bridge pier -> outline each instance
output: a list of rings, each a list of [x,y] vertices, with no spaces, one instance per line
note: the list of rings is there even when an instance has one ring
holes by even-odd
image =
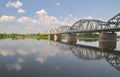
[[[54,40],[54,35],[53,34],[49,34],[48,36],[48,40]]]
[[[116,33],[100,33],[99,36],[99,47],[102,49],[115,49],[116,47],[116,40],[117,42],[116,37]]]
[[[54,41],[61,41],[62,37],[61,38],[61,34],[54,34]]]
[[[67,34],[67,42],[71,44],[75,44],[77,41],[77,37],[76,33],[71,33]]]

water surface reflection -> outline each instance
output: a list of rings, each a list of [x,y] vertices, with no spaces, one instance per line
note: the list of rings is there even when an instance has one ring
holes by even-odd
[[[64,50],[71,50],[71,51],[74,55],[80,59],[87,60],[97,60],[105,58],[105,60],[109,63],[115,68],[119,71],[120,71],[120,51],[118,50],[111,49],[113,50],[109,49],[102,49],[98,47],[89,46],[77,44],[72,44],[74,45],[70,44],[69,44],[65,42],[54,42],[52,40],[50,44],[53,46],[54,46],[58,47],[61,51],[61,49]]]
[[[3,77],[51,77],[49,76],[54,77],[97,77],[119,77],[120,75],[120,51],[114,50],[104,50],[97,47],[82,45],[77,44],[73,45],[68,44],[64,42],[57,42],[41,40],[23,39],[25,40],[15,40],[8,39],[4,40],[0,40],[0,76]]]

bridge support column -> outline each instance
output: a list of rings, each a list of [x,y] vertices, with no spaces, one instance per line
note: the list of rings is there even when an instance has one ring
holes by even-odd
[[[48,36],[48,40],[54,40],[54,35],[53,34],[49,34]]]
[[[67,42],[71,44],[75,44],[77,41],[77,37],[76,33],[69,33],[71,34],[67,34]]]
[[[112,49],[116,48],[116,40],[117,42],[116,37],[116,33],[100,33],[99,36],[99,47],[102,49]]]
[[[54,37],[54,41],[61,41],[62,37],[61,39],[61,34],[55,34]]]

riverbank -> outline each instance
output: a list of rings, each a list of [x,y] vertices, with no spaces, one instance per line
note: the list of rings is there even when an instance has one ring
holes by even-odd
[[[40,39],[48,39],[48,35],[46,34],[42,34],[38,33],[34,34],[21,34],[11,33],[13,34],[0,33],[0,39],[5,39],[9,38],[14,39],[21,39],[30,38],[39,40]],[[99,38],[99,34],[87,33],[80,33],[82,34],[78,34],[77,36],[79,40],[98,40]],[[66,39],[67,37],[66,33],[65,35],[64,33],[62,36],[62,39]],[[120,35],[117,35],[117,38],[120,38]]]
[[[41,39],[47,39],[48,37],[48,35],[46,34],[39,34],[41,33],[33,34],[16,34],[14,33],[12,34],[0,33],[0,39],[5,39],[9,38],[14,39],[23,39],[27,38],[38,39],[38,40]]]

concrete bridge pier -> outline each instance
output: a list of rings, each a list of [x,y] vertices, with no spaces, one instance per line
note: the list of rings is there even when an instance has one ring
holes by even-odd
[[[48,40],[54,40],[54,35],[53,34],[49,34],[48,36]]]
[[[116,44],[117,38],[116,37],[116,33],[100,33],[99,36],[99,47],[102,49],[115,49],[116,48]]]
[[[54,34],[54,41],[59,41],[60,42],[62,38],[61,35],[62,34]]]
[[[71,33],[67,34],[67,42],[71,44],[75,44],[77,41],[77,37],[76,33]]]

